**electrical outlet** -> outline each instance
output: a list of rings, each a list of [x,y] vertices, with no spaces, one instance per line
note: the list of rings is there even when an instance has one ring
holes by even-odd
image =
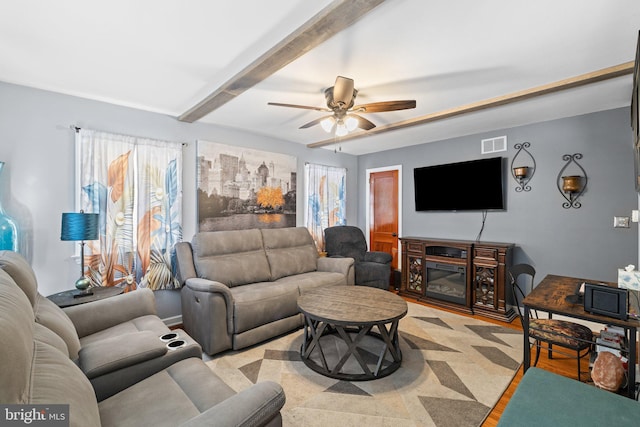
[[[635,223],[639,222],[639,210],[632,210],[632,214],[631,218],[632,222],[636,222]]]
[[[629,228],[629,222],[630,218],[628,217],[616,217],[618,216],[614,217],[614,228]]]

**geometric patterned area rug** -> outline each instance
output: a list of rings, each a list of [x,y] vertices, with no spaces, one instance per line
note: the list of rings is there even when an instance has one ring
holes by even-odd
[[[322,427],[335,425],[376,427],[389,426],[430,426],[443,427],[480,426],[511,381],[522,363],[523,332],[483,321],[408,302],[408,313],[399,323],[400,346],[403,358],[400,368],[386,377],[369,381],[346,381],[330,378],[314,372],[301,361],[300,350],[303,336],[301,329],[286,335],[244,350],[225,353],[206,359],[209,367],[228,384],[238,392],[259,381],[272,380],[282,385],[286,396],[286,402],[282,411],[284,427],[315,426]]]

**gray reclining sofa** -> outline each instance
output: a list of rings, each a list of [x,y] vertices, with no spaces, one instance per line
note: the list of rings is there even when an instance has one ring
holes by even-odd
[[[196,233],[191,243],[183,242],[176,245],[179,278],[183,285],[181,292],[183,327],[203,348],[207,354],[212,355],[228,349],[238,350],[301,327],[303,323],[303,318],[297,307],[297,297],[306,291],[321,286],[354,285],[354,260],[350,258],[332,258],[320,257],[309,231],[304,226],[274,229],[255,229]]]
[[[201,357],[202,348],[182,330],[174,331],[186,344],[182,347],[170,352],[159,337],[171,331],[156,314],[155,296],[151,290],[143,289],[88,304],[82,304],[62,309],[38,292],[36,274],[27,261],[20,254],[10,251],[0,251],[0,268],[10,276],[28,298],[34,312],[36,325],[36,336],[67,354],[70,359],[79,366],[91,382],[98,400],[102,400],[183,359],[191,357]]]
[[[112,378],[119,391],[99,402],[88,376],[81,370],[83,346],[71,344],[80,354],[80,359],[70,359],[67,343],[75,341],[71,335],[74,327],[69,317],[37,292],[28,296],[14,278],[24,281],[32,280],[32,270],[16,268],[16,263],[6,262],[17,258],[0,250],[0,340],[3,344],[0,348],[0,404],[18,404],[17,410],[32,411],[35,405],[68,404],[69,425],[74,427],[99,426],[225,426],[263,426],[274,427],[283,425],[280,411],[285,401],[284,392],[278,384],[268,381],[257,383],[237,393],[226,384],[202,361],[197,343],[189,346],[198,350],[198,357],[190,357],[185,354],[163,368],[157,366],[157,362],[171,362],[176,350],[170,350],[168,357],[158,356],[156,351],[150,351],[157,356],[147,360],[152,364],[132,372],[121,366],[124,359],[107,361],[105,357],[114,353],[103,346],[104,353],[92,355],[104,363],[100,369],[123,373]],[[145,346],[147,341],[130,329],[156,323],[151,314],[143,314],[150,309],[144,304],[138,307],[139,312],[128,302],[137,301],[128,295],[144,295],[148,292],[138,291],[108,299],[114,304],[97,308],[98,302],[83,304],[94,309],[84,312],[83,324],[91,328],[110,316],[114,322],[122,320],[121,324],[112,326],[105,341],[94,335],[95,343],[107,343],[114,338],[129,348]],[[141,335],[156,334],[146,328]],[[127,357],[126,367],[135,361]],[[139,380],[141,371],[147,376]],[[91,349],[92,342],[83,347]],[[130,377],[137,378],[132,385]]]

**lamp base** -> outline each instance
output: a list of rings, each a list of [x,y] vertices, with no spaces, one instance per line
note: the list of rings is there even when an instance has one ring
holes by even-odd
[[[77,280],[75,284],[75,285],[77,289],[78,290],[73,293],[74,298],[83,297],[93,295],[93,293],[89,288],[90,283],[89,279],[84,276],[83,276]]]

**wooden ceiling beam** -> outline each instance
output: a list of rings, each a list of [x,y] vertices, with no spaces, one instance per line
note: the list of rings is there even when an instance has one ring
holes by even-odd
[[[268,77],[291,62],[314,48],[341,31],[351,26],[370,11],[386,0],[335,0],[304,24],[258,58],[196,105],[178,117],[178,120],[191,123],[205,116]]]
[[[518,102],[553,93],[627,75],[634,72],[634,60],[625,63],[565,79],[559,81],[504,95],[425,115],[399,122],[381,126],[366,131],[350,134],[341,138],[333,138],[313,143],[307,144],[308,148],[317,148],[347,141],[380,134],[386,132],[429,123],[461,115]]]

